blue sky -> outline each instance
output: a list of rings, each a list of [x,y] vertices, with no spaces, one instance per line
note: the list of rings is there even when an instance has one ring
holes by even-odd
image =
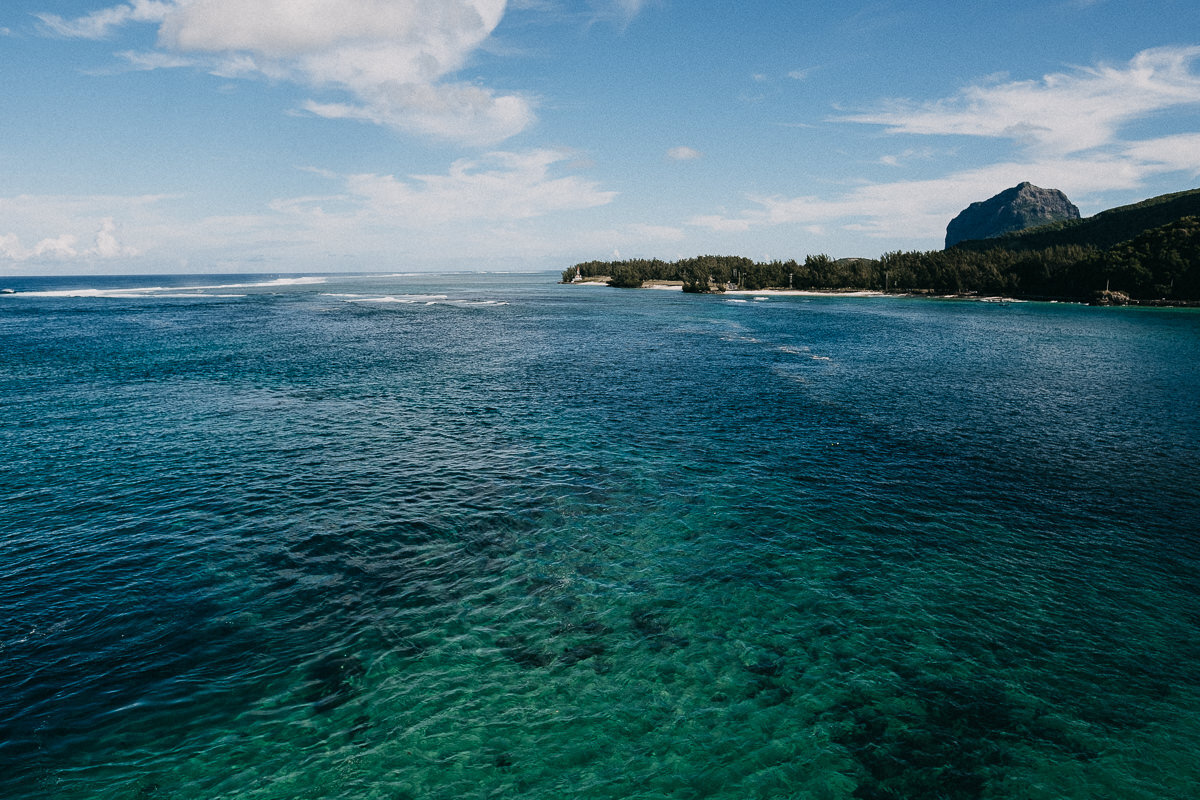
[[[562,268],[580,260],[637,257],[677,258],[706,253],[800,260],[808,253],[873,257],[889,250],[940,249],[946,224],[963,207],[1025,180],[1065,191],[1084,213],[1200,185],[1200,5],[1193,0],[1011,0],[1003,5],[936,2],[742,3],[667,0],[5,0],[0,15],[0,274],[381,271]]]

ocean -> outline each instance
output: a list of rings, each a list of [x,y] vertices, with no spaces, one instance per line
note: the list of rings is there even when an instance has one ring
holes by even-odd
[[[0,797],[57,799],[462,798],[1163,799],[1200,796],[1200,311],[881,297],[685,294],[556,284],[557,274],[6,278],[0,310]]]

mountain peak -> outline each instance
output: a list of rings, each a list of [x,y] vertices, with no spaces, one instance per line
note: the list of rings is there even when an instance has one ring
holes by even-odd
[[[945,246],[949,248],[964,240],[992,238],[1008,232],[1022,230],[1056,221],[1080,218],[1078,208],[1058,189],[1043,189],[1025,181],[986,200],[972,203],[948,224]]]

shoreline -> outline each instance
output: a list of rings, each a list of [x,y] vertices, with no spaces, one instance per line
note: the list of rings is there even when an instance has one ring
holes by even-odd
[[[876,290],[852,289],[793,289],[769,288],[756,290],[742,289],[730,289],[705,293],[715,295],[763,295],[786,296],[903,296],[909,293],[889,293]],[[645,282],[640,288],[653,290],[682,291],[683,281],[650,280]],[[611,288],[607,282],[608,275],[596,278],[588,278],[563,284],[573,286],[593,285]]]
[[[739,296],[748,295],[796,296],[840,296],[869,297],[904,296],[903,294],[882,292],[877,290],[844,289],[846,290],[791,289],[774,288],[770,289],[753,290],[739,289],[727,290],[713,294],[735,295]]]
[[[1098,307],[1189,308],[1200,308],[1200,300],[1171,300],[1161,299],[1147,300],[1131,299],[1117,303],[1100,303],[1078,298],[1054,297],[1017,297],[998,295],[980,295],[972,293],[954,294],[939,294],[929,291],[886,292],[879,290],[853,289],[792,289],[770,288],[757,290],[733,289],[703,293],[712,295],[747,296],[851,297],[887,297],[941,300],[965,300],[998,304],[1039,302],[1075,304]],[[646,281],[641,289],[664,291],[682,291],[683,281]],[[571,286],[591,285],[612,288],[608,285],[609,275],[561,284]]]

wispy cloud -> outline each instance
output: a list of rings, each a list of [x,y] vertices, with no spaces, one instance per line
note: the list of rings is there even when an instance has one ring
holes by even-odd
[[[1174,135],[1128,143],[1123,147],[1123,156],[1133,163],[1142,165],[1156,172],[1171,172],[1180,171],[1188,173],[1194,178],[1200,176],[1200,132]]]
[[[118,28],[130,22],[161,22],[174,7],[174,3],[157,0],[133,0],[133,2],[99,10],[87,15],[73,19],[66,19],[56,14],[40,14],[36,15],[46,29],[55,34],[71,38],[102,39],[108,37]]]
[[[312,241],[326,254],[348,254],[360,262],[363,253],[426,263],[495,263],[500,253],[513,265],[557,257],[574,248],[607,247],[611,241],[636,243],[651,240],[669,240],[682,235],[678,229],[639,226],[602,234],[589,230],[590,216],[572,213],[607,205],[617,196],[594,182],[569,171],[580,164],[572,152],[560,150],[533,150],[520,152],[492,152],[481,157],[456,161],[446,173],[402,176],[372,173],[344,175],[316,171],[336,185],[336,193],[318,197],[283,198],[271,204],[272,215],[261,221],[260,241],[270,240],[274,231],[287,232],[287,239]]]
[[[1072,72],[1050,74],[1037,81],[1020,81],[972,86],[961,91],[957,96],[928,103],[894,100],[881,109],[843,115],[835,120],[886,126],[889,132],[925,135],[956,135],[1010,139],[1043,152],[1065,156],[1113,144],[1122,126],[1153,113],[1180,106],[1200,103],[1200,76],[1191,71],[1191,65],[1200,55],[1200,47],[1170,47],[1142,51],[1127,65],[1080,68]]]
[[[691,225],[732,233],[773,225],[835,225],[870,236],[912,240],[941,238],[946,222],[968,204],[1022,181],[1059,188],[1072,197],[1135,189],[1152,176],[1178,172],[1200,175],[1200,132],[1147,139],[1122,139],[1122,131],[1132,122],[1181,106],[1200,105],[1200,77],[1190,67],[1200,56],[1200,46],[1146,50],[1121,67],[1102,66],[1046,76],[1038,81],[1013,81],[969,87],[954,97],[928,103],[890,102],[883,109],[840,116],[837,121],[886,126],[890,133],[930,136],[961,136],[1009,139],[1015,146],[1014,157],[992,164],[955,170],[939,178],[862,184],[833,197],[746,195],[750,205],[739,213],[697,216]],[[893,167],[912,157],[929,161],[929,148],[911,148],[901,153],[881,156],[877,163]]]
[[[202,66],[202,62],[194,58],[165,52],[150,52],[124,51],[116,54],[128,63],[130,69],[147,71],[159,69],[170,69]]]
[[[859,186],[833,197],[813,196],[746,195],[751,207],[736,214],[693,217],[689,224],[719,231],[744,231],[775,225],[833,225],[871,237],[904,240],[937,240],[944,234],[946,223],[967,205],[1027,179],[1038,185],[1060,188],[1070,196],[1077,197],[1105,191],[1134,189],[1150,171],[1165,172],[1175,167],[1166,152],[1158,164],[1136,161],[1124,156],[1102,156],[1007,162],[954,172],[941,178],[877,183]],[[1179,155],[1178,142],[1172,148],[1174,155]]]
[[[674,241],[682,241],[685,237],[685,233],[682,228],[670,226],[643,224],[638,223],[627,226],[624,230],[628,233],[628,237],[636,241],[651,242]]]
[[[182,218],[174,216],[170,196],[116,197],[0,196],[0,266],[31,265],[77,268],[107,260],[122,259],[121,269],[153,268],[183,257],[204,268],[223,268],[217,261],[235,253],[241,262],[273,263],[294,270],[301,263],[360,263],[365,255],[399,254],[426,262],[494,257],[497,252],[538,258],[576,245],[588,220],[572,213],[610,204],[617,194],[574,172],[581,164],[570,151],[545,149],[516,152],[491,152],[477,158],[457,160],[445,173],[400,176],[385,174],[340,174],[318,169],[306,170],[330,182],[330,193],[303,197],[280,197],[252,214]],[[668,240],[680,237],[679,229],[645,225],[624,230],[623,241]]]
[[[696,160],[702,158],[703,154],[699,151],[693,148],[686,146],[678,146],[672,148],[667,151],[667,157],[672,160],[679,161]]]
[[[646,4],[647,0],[612,0],[615,6],[628,17],[633,17],[640,13],[643,8]]]
[[[599,19],[619,22],[623,25],[628,24],[640,14],[650,0],[589,0],[594,17]]]
[[[309,0],[293,3],[234,0],[137,0],[74,19],[42,14],[43,25],[58,35],[103,39],[122,25],[138,22],[159,24],[159,50],[140,56],[126,52],[123,57],[138,69],[186,65],[188,58],[220,75],[245,77],[259,75],[350,95],[345,101],[310,101],[306,109],[322,116],[363,120],[412,133],[476,144],[492,144],[520,132],[534,121],[533,99],[519,94],[506,94],[451,79],[490,37],[506,11],[506,0]]]
[[[464,159],[454,163],[446,175],[416,175],[403,179],[390,175],[360,174],[345,178],[345,192],[357,202],[362,211],[384,218],[391,224],[409,227],[422,227],[450,222],[472,221],[513,222],[559,212],[591,208],[608,204],[616,196],[616,192],[601,190],[596,183],[571,175],[556,177],[551,175],[552,167],[567,160],[570,154],[557,150],[537,150],[521,153],[495,152],[478,159]]]
[[[534,116],[530,104],[524,99],[515,95],[497,96],[494,91],[469,84],[392,84],[380,85],[374,91],[361,93],[365,103],[323,103],[308,100],[302,107],[307,112],[329,119],[349,119],[369,122],[408,132],[480,145],[488,145],[508,138],[524,130],[532,121]]]
[[[936,156],[935,151],[931,148],[909,148],[899,153],[885,154],[878,159],[878,163],[885,166],[896,167],[900,167],[915,161],[927,162],[933,160]]]

